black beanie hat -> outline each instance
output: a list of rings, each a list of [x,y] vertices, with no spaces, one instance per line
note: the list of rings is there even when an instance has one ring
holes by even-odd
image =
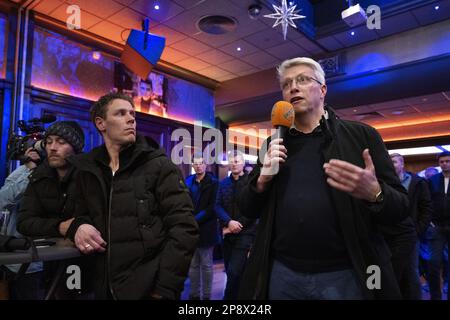
[[[58,121],[48,127],[45,133],[45,142],[47,137],[51,135],[55,135],[60,137],[67,141],[74,149],[75,153],[81,153],[83,149],[84,145],[84,135],[83,131],[77,122],[73,121]]]

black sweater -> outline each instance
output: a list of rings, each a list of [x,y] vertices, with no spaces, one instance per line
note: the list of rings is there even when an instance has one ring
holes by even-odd
[[[287,161],[283,164],[278,175],[278,182],[279,186],[277,200],[278,205],[275,217],[275,237],[273,247],[275,257],[292,269],[302,272],[329,272],[352,267],[347,253],[335,208],[330,197],[330,193],[323,167],[324,160],[320,151],[321,145],[324,141],[324,134],[318,128],[312,133],[308,134],[286,135],[285,144],[288,151]]]

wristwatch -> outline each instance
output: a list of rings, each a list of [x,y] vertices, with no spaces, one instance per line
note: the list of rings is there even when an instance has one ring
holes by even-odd
[[[374,202],[376,203],[380,203],[383,202],[384,198],[383,191],[380,187],[380,191],[376,194]]]

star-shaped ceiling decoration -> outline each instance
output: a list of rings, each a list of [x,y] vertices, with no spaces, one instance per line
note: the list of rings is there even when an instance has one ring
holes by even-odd
[[[276,20],[272,27],[274,28],[280,24],[282,25],[283,34],[284,36],[284,40],[286,40],[287,31],[288,25],[293,26],[291,27],[297,28],[293,20],[305,18],[307,17],[302,15],[297,14],[300,10],[295,10],[297,5],[295,5],[288,7],[287,4],[287,0],[282,0],[282,4],[280,8],[274,4],[272,5],[276,13],[265,15],[263,16],[267,18],[276,19]]]

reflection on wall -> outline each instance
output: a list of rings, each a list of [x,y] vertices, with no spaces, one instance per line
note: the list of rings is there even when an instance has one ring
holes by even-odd
[[[116,90],[127,94],[134,99],[135,111],[158,116],[168,118],[167,102],[165,98],[165,88],[167,82],[164,75],[152,72],[150,74],[147,79],[143,79],[128,69],[120,62],[115,62],[114,82],[115,90]]]
[[[114,60],[91,49],[68,39],[56,33],[51,32],[37,26],[34,33],[33,56],[31,84],[36,87],[77,97],[85,98],[91,100],[96,100],[105,93],[109,92],[113,89],[114,73]]]
[[[212,91],[203,87],[184,80],[168,77],[168,81],[166,93],[169,109],[170,118],[188,122],[201,121],[203,122],[203,126],[214,127],[215,122],[214,111],[214,99]]]
[[[34,34],[32,69],[31,82],[32,86],[81,98],[96,100],[104,94],[112,91],[117,86],[118,74],[115,70],[115,59],[93,51],[89,48],[68,39],[58,34],[36,26]],[[135,82],[134,77],[130,88],[123,82],[122,89],[131,91],[131,95],[139,99],[137,111],[144,111],[151,114],[190,123],[201,120],[204,126],[214,127],[214,99],[212,91],[201,86],[187,81],[166,76],[156,73],[151,73],[148,80]],[[140,98],[145,95],[143,91],[152,91],[152,105],[142,107]],[[151,87],[144,85],[151,83]]]
[[[190,123],[197,121],[202,121],[204,126],[214,127],[214,100],[212,91],[193,83],[163,75],[152,71],[147,79],[142,79],[138,76],[129,70],[122,63],[115,63],[115,88],[120,91],[129,94],[134,100],[136,111]]]
[[[6,70],[6,53],[7,48],[6,43],[7,29],[6,31],[7,24],[7,20],[6,16],[0,13],[0,78],[5,78]]]
[[[167,105],[164,100],[164,89],[163,91],[164,83],[164,76],[159,74],[151,73],[147,79],[140,79],[134,83],[133,93],[133,97],[135,102],[136,111],[156,115],[162,117],[168,117]]]

